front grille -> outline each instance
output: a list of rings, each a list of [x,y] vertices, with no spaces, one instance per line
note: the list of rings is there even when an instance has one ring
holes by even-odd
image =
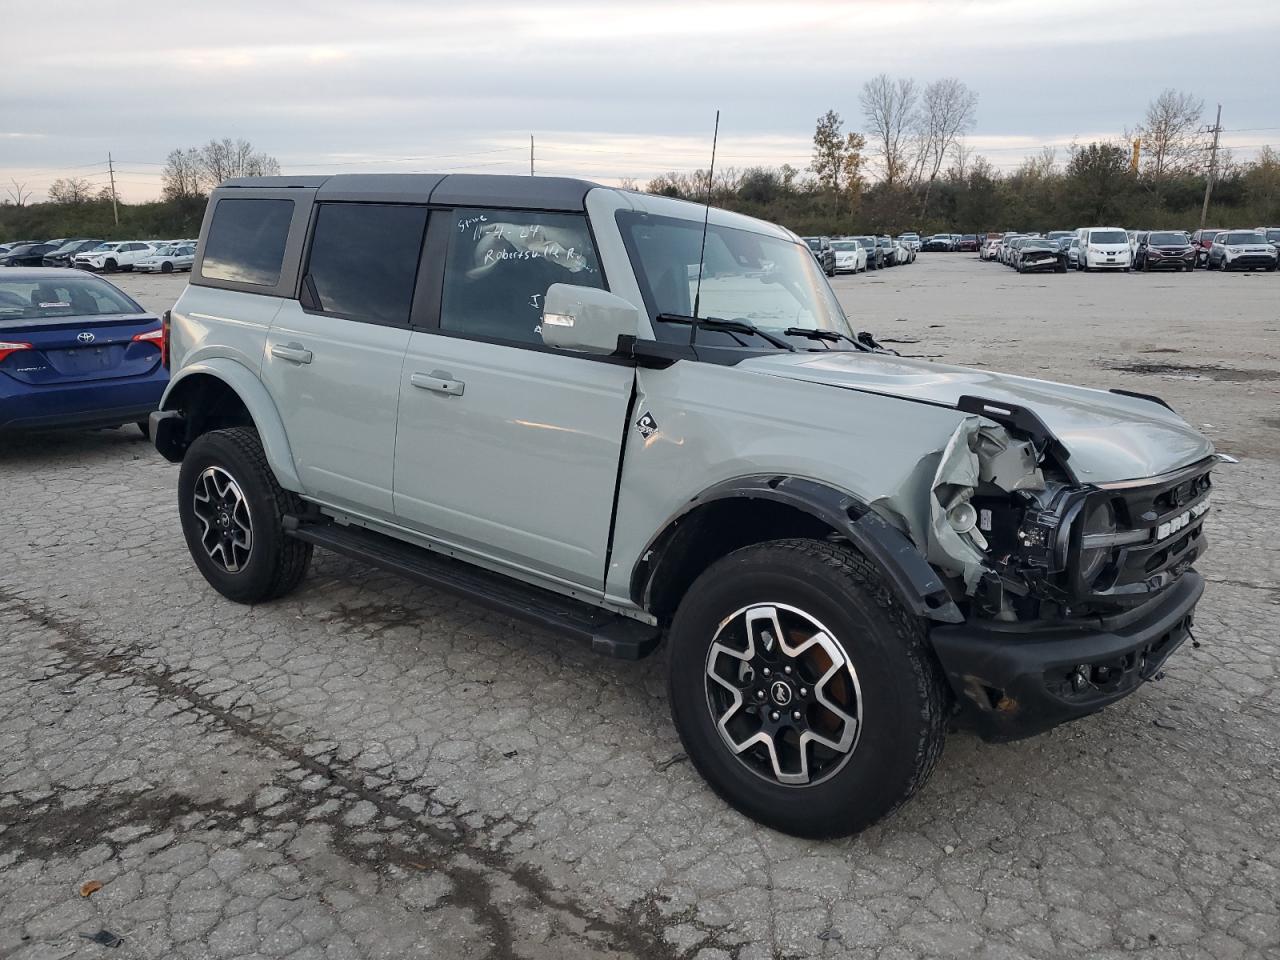
[[[1213,461],[1212,457],[1179,471],[1141,483],[1105,485],[1090,497],[1109,500],[1116,514],[1116,533],[1100,537],[1076,537],[1076,570],[1081,550],[1105,548],[1111,551],[1107,561],[1091,583],[1077,585],[1077,592],[1093,603],[1131,605],[1142,602],[1174,583],[1204,552],[1208,544],[1202,528],[1208,509]]]

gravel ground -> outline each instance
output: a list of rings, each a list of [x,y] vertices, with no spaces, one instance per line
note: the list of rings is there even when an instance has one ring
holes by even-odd
[[[1259,957],[1280,955],[1280,649],[1280,277],[1260,274],[1022,276],[964,255],[932,254],[912,266],[834,282],[857,324],[906,353],[1163,396],[1242,463],[1219,469],[1197,638],[1170,661],[1166,677],[1108,711],[1024,743],[994,747],[957,733],[929,785],[890,821],[846,842],[804,842],[760,829],[723,806],[693,773],[668,719],[662,657],[636,665],[598,659],[540,632],[325,552],[300,591],[283,602],[247,609],[219,599],[194,570],[180,536],[174,501],[175,471],[129,428],[0,442],[0,958],[445,957],[738,957]],[[171,305],[184,280],[123,276],[118,282],[157,310]],[[105,929],[124,939],[115,951],[81,937]]]

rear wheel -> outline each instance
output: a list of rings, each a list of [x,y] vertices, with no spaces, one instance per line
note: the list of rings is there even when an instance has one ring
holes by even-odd
[[[255,603],[280,597],[292,591],[304,577],[312,552],[311,545],[285,535],[283,516],[301,511],[302,504],[297,496],[281,488],[270,468],[257,433],[252,428],[238,427],[204,433],[193,442],[184,457],[179,476],[179,514],[186,542],[198,568],[212,586],[227,598],[242,603]]]
[[[944,739],[945,691],[920,623],[899,606],[866,559],[843,546],[811,540],[784,540],[745,547],[716,562],[697,579],[682,601],[671,628],[669,687],[674,722],[691,761],[720,796],[747,816],[783,832],[808,838],[855,833],[895,810],[924,784],[940,756]]]

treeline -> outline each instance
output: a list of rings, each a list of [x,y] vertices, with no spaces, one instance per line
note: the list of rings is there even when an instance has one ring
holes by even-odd
[[[1130,171],[1131,150],[1118,144],[1094,143],[1074,148],[1063,163],[1050,153],[1031,159],[1011,174],[998,172],[982,157],[967,157],[965,168],[950,167],[931,184],[891,184],[881,181],[862,186],[853,196],[835,194],[814,177],[792,167],[717,170],[711,196],[714,205],[786,225],[800,234],[920,233],[1066,229],[1087,225],[1115,225],[1133,228],[1195,229],[1199,223],[1205,185],[1204,173],[1176,172],[1158,178]],[[1209,226],[1244,227],[1280,224],[1280,153],[1265,147],[1255,161],[1245,164],[1223,161],[1216,176],[1209,211]],[[707,196],[707,173],[701,170],[690,174],[668,173],[642,187],[650,192],[702,202]],[[921,208],[927,191],[927,208]]]
[[[72,176],[57,179],[48,187],[48,202],[32,203],[25,199],[28,185],[13,183],[8,202],[0,204],[0,240],[69,237],[116,239],[195,237],[198,233],[208,193],[221,181],[234,177],[275,175],[281,171],[277,159],[254,148],[248,140],[224,138],[211,140],[202,146],[176,149],[169,154],[162,172],[162,197],[158,201],[135,204],[120,203],[109,185],[96,188],[89,180]]]
[[[1194,229],[1199,223],[1206,179],[1215,182],[1208,215],[1213,226],[1251,226],[1280,223],[1280,154],[1266,146],[1252,163],[1236,163],[1227,151],[1211,152],[1212,131],[1204,122],[1204,102],[1189,93],[1167,89],[1150,101],[1143,117],[1115,141],[1073,145],[1061,156],[1047,148],[1008,174],[998,170],[964,141],[976,122],[978,96],[957,78],[945,78],[921,85],[913,78],[893,78],[881,73],[864,84],[859,97],[865,132],[845,132],[841,115],[832,109],[816,121],[811,163],[803,170],[790,166],[718,171],[711,187],[712,203],[787,225],[801,234],[980,232],[1009,230],[1042,230],[1104,224],[1138,228]],[[643,188],[651,192],[701,201],[708,195],[708,173],[659,175]]]

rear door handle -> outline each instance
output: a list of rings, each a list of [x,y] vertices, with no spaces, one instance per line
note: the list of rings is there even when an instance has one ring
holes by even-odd
[[[272,345],[270,351],[273,357],[300,364],[309,364],[312,360],[313,355],[311,351],[304,348],[298,343],[284,345]]]
[[[463,396],[465,386],[464,382],[449,378],[448,374],[441,371],[434,371],[430,374],[416,372],[411,374],[410,381],[412,385],[418,388],[451,396]]]

